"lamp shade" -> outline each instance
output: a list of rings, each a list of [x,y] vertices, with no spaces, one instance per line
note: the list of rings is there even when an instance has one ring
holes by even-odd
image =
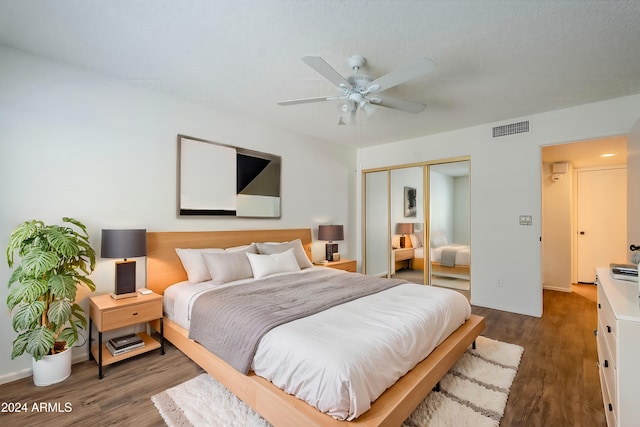
[[[409,234],[413,233],[414,224],[412,223],[397,223],[396,228],[396,233],[399,234]]]
[[[318,239],[328,241],[339,241],[344,240],[344,236],[343,225],[320,225],[318,231]]]
[[[146,229],[102,229],[101,257],[106,258],[130,258],[146,256],[147,252],[146,233]]]

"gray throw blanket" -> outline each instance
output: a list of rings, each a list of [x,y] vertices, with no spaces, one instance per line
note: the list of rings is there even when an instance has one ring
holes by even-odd
[[[440,263],[442,266],[451,267],[455,267],[455,260],[458,249],[448,248],[446,248],[442,250]]]
[[[379,278],[353,273],[345,273],[330,269],[299,273],[263,279],[255,282],[212,290],[202,295],[197,299],[192,308],[189,338],[193,339],[224,360],[237,370],[245,374],[249,372],[258,343],[263,335],[276,326],[317,313],[334,306],[408,282],[403,280]]]

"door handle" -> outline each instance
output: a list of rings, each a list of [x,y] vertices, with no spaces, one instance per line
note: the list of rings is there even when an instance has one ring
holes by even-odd
[[[585,235],[585,232],[584,231],[580,231],[579,234],[581,235]]]

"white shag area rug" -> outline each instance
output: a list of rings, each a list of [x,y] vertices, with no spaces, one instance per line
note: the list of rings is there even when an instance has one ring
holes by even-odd
[[[404,423],[403,427],[471,426],[475,427],[498,426],[503,415],[511,385],[516,374],[523,351],[522,347],[490,339],[480,336],[476,341],[476,350],[469,348],[440,382],[440,390],[431,392]],[[205,373],[184,383],[153,396],[152,400],[168,426],[255,427],[267,427],[271,425],[209,375]]]

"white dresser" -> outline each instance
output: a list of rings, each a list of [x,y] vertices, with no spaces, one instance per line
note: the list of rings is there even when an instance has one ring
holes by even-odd
[[[608,426],[637,426],[640,421],[640,302],[638,283],[612,279],[609,268],[597,268],[598,325],[597,330],[597,347],[599,363],[599,371],[607,422]]]

